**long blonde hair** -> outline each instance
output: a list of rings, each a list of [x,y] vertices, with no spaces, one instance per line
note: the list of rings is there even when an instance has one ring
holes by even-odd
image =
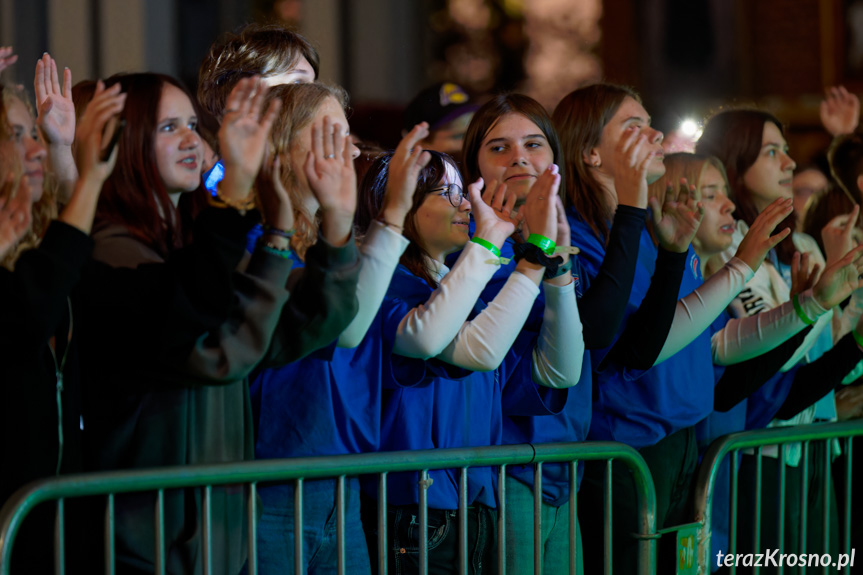
[[[280,157],[283,170],[291,166],[289,156],[298,134],[311,123],[318,109],[328,97],[332,97],[346,109],[347,103],[347,94],[341,87],[324,85],[319,83],[307,83],[274,86],[268,93],[268,102],[279,97],[283,103],[272,129],[272,141],[275,154]],[[294,225],[296,232],[291,241],[291,247],[302,260],[308,248],[315,243],[320,223],[317,215],[306,211],[304,199],[295,174],[288,171],[285,184],[294,208]]]
[[[54,179],[46,172],[42,195],[39,201],[32,206],[32,219],[30,228],[14,248],[0,261],[0,265],[8,269],[13,269],[15,263],[22,252],[38,246],[51,221],[57,217],[57,187]],[[0,151],[0,171],[4,172],[3,176],[10,172],[19,178],[23,173],[23,168],[17,153],[11,143],[12,131],[8,121],[7,110],[13,99],[17,100],[24,104],[31,116],[35,117],[34,111],[22,87],[0,85]]]

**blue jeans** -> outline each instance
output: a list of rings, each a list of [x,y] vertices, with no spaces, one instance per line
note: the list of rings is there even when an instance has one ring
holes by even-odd
[[[529,486],[507,475],[506,482],[506,564],[508,573],[531,573],[534,568],[534,508],[534,492]],[[541,528],[543,572],[552,574],[569,572],[569,500],[559,507],[542,502]],[[576,521],[577,530],[576,541],[577,574],[583,575],[583,565],[580,527]]]
[[[419,573],[419,508],[415,506],[391,506],[388,510],[388,524],[387,528],[389,556],[383,560],[388,560],[388,572],[395,575]],[[459,539],[458,512],[453,510],[428,509],[428,575],[448,575],[458,571]],[[496,574],[498,570],[497,552],[497,510],[479,505],[468,509],[468,574],[475,575],[486,573]],[[365,522],[370,551],[375,554],[377,540],[376,501],[368,499],[364,508]],[[377,564],[377,556],[373,562]]]
[[[303,481],[303,573],[316,574],[337,574],[338,544],[337,546],[336,480]],[[292,484],[258,488],[263,505],[263,513],[258,523],[257,534],[258,566],[260,574],[294,574],[294,486]],[[370,574],[369,559],[360,517],[360,491],[358,478],[350,478],[345,481],[345,524],[346,570],[348,574]]]

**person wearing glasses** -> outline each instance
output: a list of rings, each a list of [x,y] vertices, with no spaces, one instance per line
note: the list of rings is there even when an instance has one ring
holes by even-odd
[[[411,242],[401,259],[381,309],[382,331],[386,368],[382,371],[381,451],[498,445],[503,443],[503,421],[505,414],[534,415],[559,413],[568,398],[567,388],[577,384],[581,370],[583,342],[573,283],[564,258],[551,255],[564,214],[556,193],[560,180],[555,165],[543,170],[516,218],[512,217],[516,196],[506,194],[505,186],[489,186],[481,198],[482,179],[464,189],[456,165],[448,155],[428,151],[430,158],[419,174],[410,210],[405,219],[404,234]],[[379,557],[393,572],[412,573],[419,571],[419,535],[418,530],[418,473],[390,473],[387,482],[389,557]],[[470,468],[467,475],[469,573],[495,569],[497,561],[497,469]],[[427,487],[429,572],[449,572],[457,560],[458,546],[457,511],[459,501],[458,470],[433,470]],[[362,181],[357,225],[362,230],[372,224],[386,194],[387,179],[396,175],[396,155],[380,156]],[[516,267],[496,298],[484,304],[479,295],[501,265],[500,248],[516,227],[516,219],[523,219],[532,234],[515,255]],[[524,327],[543,282],[545,295],[545,314],[532,331]],[[363,510],[369,543],[377,539],[375,505]],[[363,491],[377,499],[377,482],[368,482]],[[444,262],[447,255],[462,250],[451,270]],[[472,240],[468,233],[471,213],[477,226]]]

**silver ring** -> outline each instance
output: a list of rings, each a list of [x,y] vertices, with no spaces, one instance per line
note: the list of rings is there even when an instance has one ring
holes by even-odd
[[[331,159],[335,158],[335,154],[330,154],[325,156],[325,159]]]

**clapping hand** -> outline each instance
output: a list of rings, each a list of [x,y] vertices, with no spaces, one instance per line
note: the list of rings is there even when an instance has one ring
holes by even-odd
[[[854,290],[863,287],[863,281],[859,278],[863,270],[863,245],[855,248],[834,264],[827,267],[813,288],[813,294],[817,302],[825,309],[829,309],[839,304],[852,294]]]
[[[283,183],[283,175],[279,156],[275,155],[272,159],[268,159],[264,161],[256,180],[257,195],[264,223],[271,227],[279,230],[288,231],[294,227],[294,217],[292,204],[288,193]]]
[[[653,157],[646,135],[634,130],[624,134],[619,141],[615,150],[616,157],[623,159],[622,163],[616,167],[614,179],[615,188],[619,204],[645,209],[648,204],[648,186],[647,179],[648,167]]]
[[[480,178],[475,182],[467,187],[476,226],[475,237],[481,238],[500,248],[507,238],[514,232],[519,222],[519,215],[514,215],[513,210],[517,199],[515,194],[509,193],[505,183],[493,181],[481,192],[484,183],[484,179]]]
[[[704,210],[700,203],[700,196],[695,186],[688,186],[686,179],[682,178],[676,195],[673,188],[668,184],[662,203],[655,196],[649,199],[654,231],[661,246],[667,251],[681,253],[686,252],[699,227],[704,214]]]
[[[119,126],[118,120],[125,104],[127,94],[120,92],[121,86],[119,82],[106,89],[103,82],[98,80],[93,97],[86,107],[77,130],[76,159],[81,180],[88,180],[97,184],[97,190],[112,172],[118,155],[119,145],[114,148],[106,160],[102,157]]]
[[[819,264],[816,264],[810,268],[810,257],[808,252],[801,253],[796,251],[792,257],[791,270],[791,280],[790,297],[799,294],[815,285],[820,277],[821,268]]]
[[[760,266],[769,251],[777,245],[791,233],[791,228],[785,228],[775,235],[771,236],[776,227],[793,209],[793,200],[789,198],[780,198],[768,205],[757,217],[741,242],[735,255],[750,267],[754,272]]]
[[[860,209],[858,205],[855,205],[849,214],[840,214],[829,221],[821,231],[822,240],[824,245],[826,260],[829,265],[839,260],[854,247],[853,232],[855,228],[859,214]]]
[[[820,116],[822,124],[829,133],[835,137],[840,135],[853,133],[859,124],[860,108],[860,101],[856,95],[848,92],[843,86],[826,88],[825,97],[820,106]]]
[[[0,72],[13,64],[17,61],[18,57],[17,55],[13,54],[13,49],[10,45],[6,47],[0,47]]]
[[[380,215],[387,224],[401,228],[407,214],[411,209],[420,171],[426,166],[431,159],[431,155],[423,150],[419,143],[429,135],[428,123],[422,122],[414,127],[400,142],[389,162],[389,166],[385,198],[381,210]]]
[[[353,159],[353,149],[347,127],[327,116],[320,122],[316,122],[312,127],[312,149],[307,155],[304,170],[312,192],[318,201],[322,215],[321,230],[325,238],[332,244],[338,246],[344,245],[350,237],[357,203],[357,193],[356,174]]]
[[[47,146],[64,146],[71,147],[75,139],[75,124],[76,120],[74,103],[72,99],[72,78],[70,69],[65,67],[62,88],[60,84],[56,61],[46,52],[37,63],[35,71],[34,86],[37,108],[37,125]]]
[[[219,187],[219,194],[229,200],[243,200],[248,197],[252,185],[260,169],[271,128],[281,106],[281,100],[277,99],[273,100],[264,112],[263,108],[268,88],[259,77],[251,77],[240,80],[229,95],[226,105],[226,111],[218,135],[219,147],[225,167],[225,175]]]

